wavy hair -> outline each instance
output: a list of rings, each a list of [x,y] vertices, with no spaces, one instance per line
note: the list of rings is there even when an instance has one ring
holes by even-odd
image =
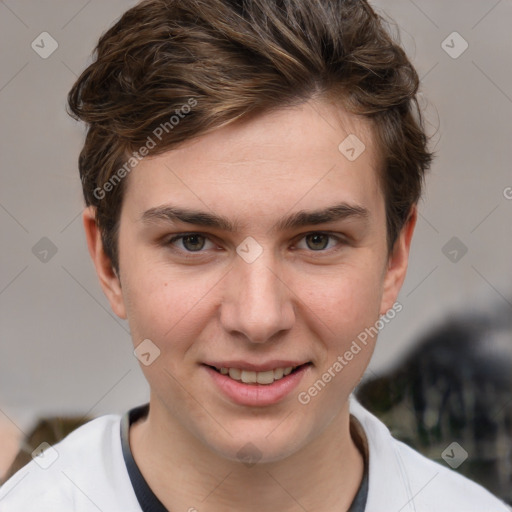
[[[79,158],[79,167],[86,204],[96,207],[96,221],[101,232],[104,249],[114,268],[118,270],[117,234],[125,180],[113,183],[112,179],[128,172],[126,162],[145,145],[149,154],[159,154],[174,148],[180,143],[251,114],[297,105],[313,98],[331,98],[349,112],[369,118],[379,155],[379,177],[385,197],[388,247],[392,247],[413,206],[420,199],[425,171],[429,168],[433,155],[427,148],[428,142],[416,96],[419,84],[418,75],[403,50],[390,34],[385,20],[373,10],[365,0],[145,0],[130,9],[98,40],[93,63],[81,74],[68,95],[70,114],[88,125],[87,136]],[[169,120],[181,113],[192,98],[195,106],[174,125]],[[147,141],[157,132],[160,136],[159,143],[148,149]]]

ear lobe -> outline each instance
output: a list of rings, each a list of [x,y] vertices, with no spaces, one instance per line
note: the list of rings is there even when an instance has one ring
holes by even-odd
[[[411,243],[412,237],[417,219],[417,205],[412,206],[408,219],[402,228],[391,253],[389,256],[387,268],[384,280],[383,292],[380,315],[383,315],[392,307],[396,300],[405,278],[407,269]]]
[[[113,268],[111,260],[105,253],[101,237],[101,233],[96,223],[96,212],[94,207],[90,206],[83,211],[82,217],[89,253],[93,261],[102,288],[109,302],[112,309],[116,315],[123,319],[127,318],[121,286],[120,280]]]

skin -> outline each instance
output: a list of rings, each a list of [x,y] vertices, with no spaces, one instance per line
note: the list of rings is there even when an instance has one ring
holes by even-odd
[[[19,450],[22,440],[22,434],[18,428],[10,421],[5,417],[0,417],[0,436],[2,449],[0,451],[0,483],[5,479],[11,465],[14,461]]]
[[[296,107],[259,115],[215,130],[159,156],[144,159],[128,177],[120,220],[119,243],[119,279],[104,252],[91,208],[86,209],[83,219],[89,248],[102,287],[116,315],[129,320],[134,346],[149,338],[162,351],[150,366],[140,365],[151,388],[149,417],[131,427],[130,442],[135,459],[150,487],[168,509],[207,512],[234,510],[330,511],[348,509],[357,491],[363,474],[363,459],[350,434],[348,397],[361,378],[373,352],[375,337],[305,406],[296,397],[318,380],[364,329],[372,325],[394,304],[405,276],[417,210],[413,210],[391,253],[387,251],[384,197],[377,177],[379,161],[369,124],[322,100],[313,100]],[[298,388],[277,404],[261,407],[239,406],[218,391],[202,362],[234,359],[262,362],[277,359],[312,361]],[[236,231],[160,219],[142,220],[145,211],[168,204],[220,215],[238,224]],[[365,209],[366,214],[315,225],[273,230],[273,224],[298,211],[320,210],[341,203]],[[366,150],[351,163],[337,148],[351,132],[364,142]],[[250,235],[263,249],[262,255],[248,264],[235,250]],[[240,462],[236,453],[250,441],[260,453],[261,461],[250,467]],[[206,237],[168,242],[174,234],[198,232]],[[317,232],[331,234],[338,238],[305,236]]]

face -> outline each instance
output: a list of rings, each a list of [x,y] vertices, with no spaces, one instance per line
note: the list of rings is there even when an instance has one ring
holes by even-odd
[[[391,256],[387,252],[385,202],[377,176],[378,159],[368,124],[323,102],[310,102],[296,108],[266,114],[220,128],[165,154],[144,160],[129,174],[120,220],[119,243],[120,282],[107,270],[91,226],[88,239],[103,287],[116,314],[129,320],[134,346],[148,342],[151,364],[140,365],[151,387],[151,406],[158,416],[222,456],[235,460],[240,449],[251,442],[267,461],[281,459],[301,449],[341,418],[347,419],[347,398],[364,372],[373,351],[375,337],[355,349],[352,342],[393,305],[404,277],[414,218],[403,231]],[[351,162],[337,147],[351,133],[367,146],[360,156]]]

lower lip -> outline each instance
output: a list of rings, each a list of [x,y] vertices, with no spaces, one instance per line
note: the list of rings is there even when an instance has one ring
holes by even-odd
[[[274,404],[282,400],[288,395],[297,387],[304,375],[309,369],[311,365],[305,365],[287,376],[275,381],[271,384],[246,384],[240,381],[235,380],[214,370],[210,366],[203,365],[215,383],[222,392],[236,404],[250,406],[265,406]]]

